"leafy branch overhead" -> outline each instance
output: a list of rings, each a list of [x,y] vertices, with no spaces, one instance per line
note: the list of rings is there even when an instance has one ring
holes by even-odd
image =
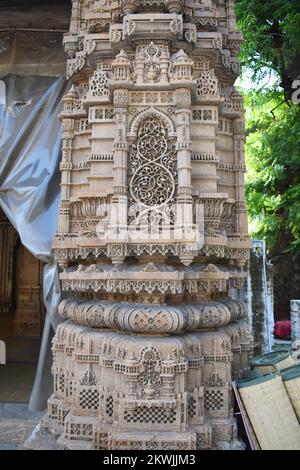
[[[292,82],[300,73],[300,4],[299,0],[272,0],[268,1],[254,0],[236,0],[236,11],[240,30],[244,33],[245,40],[241,53],[241,58],[242,66],[251,68],[254,79],[260,79],[263,72],[269,68],[278,74],[281,80],[281,84],[287,100],[291,98]]]
[[[300,253],[300,106],[292,101],[293,81],[300,78],[300,0],[274,0],[270,1],[252,0],[238,0],[235,2],[239,26],[244,35],[245,40],[241,53],[243,71],[251,72],[252,80],[258,84],[258,90],[244,91],[247,111],[246,115],[248,136],[246,150],[248,170],[247,177],[247,197],[249,213],[253,228],[253,236],[265,238],[270,252],[273,255],[293,250]],[[271,85],[261,87],[260,83],[270,74],[277,75],[280,79]]]

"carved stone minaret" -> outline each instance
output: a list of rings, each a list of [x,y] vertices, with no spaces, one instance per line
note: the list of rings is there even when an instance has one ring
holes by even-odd
[[[244,194],[244,132],[243,101],[234,86],[239,70],[238,53],[243,37],[237,32],[232,0],[174,1],[106,1],[74,0],[70,31],[63,39],[68,56],[67,75],[74,84],[64,99],[64,109],[60,116],[63,125],[62,190],[58,232],[53,243],[54,256],[62,268],[60,276],[64,298],[59,307],[60,316],[66,320],[57,329],[53,344],[54,392],[48,403],[47,425],[66,449],[192,449],[235,448],[238,444],[232,406],[231,378],[247,375],[249,357],[252,353],[252,340],[244,320],[246,309],[243,303],[231,298],[231,291],[242,287],[250,248]]]

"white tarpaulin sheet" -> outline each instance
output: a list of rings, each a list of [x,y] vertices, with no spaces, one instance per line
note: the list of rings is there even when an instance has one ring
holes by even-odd
[[[60,110],[62,97],[66,93],[68,85],[63,78],[35,77],[25,77],[9,75],[0,82],[0,205],[12,224],[18,232],[22,243],[31,253],[46,264],[44,270],[44,287],[43,292],[46,309],[46,315],[39,359],[34,385],[30,400],[30,408],[36,410],[45,408],[47,399],[52,389],[51,366],[51,338],[58,322],[57,308],[60,297],[60,289],[57,267],[51,256],[51,243],[57,227],[60,181],[59,167],[61,143],[61,124],[57,117]]]

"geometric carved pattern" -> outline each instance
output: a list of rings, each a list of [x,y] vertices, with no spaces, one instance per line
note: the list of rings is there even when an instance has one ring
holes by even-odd
[[[223,394],[221,390],[206,390],[204,396],[204,406],[206,410],[214,411],[216,410],[220,410],[223,408],[224,402]]]
[[[213,111],[208,109],[196,109],[192,111],[192,119],[198,121],[212,121],[216,119],[216,116],[214,116]]]
[[[99,405],[99,393],[97,389],[93,389],[89,388],[90,389],[81,389],[80,392],[80,398],[79,396],[80,403],[80,407],[84,409],[98,409]]]
[[[65,378],[63,373],[61,373],[57,376],[56,385],[57,391],[59,391],[64,392],[65,388]]]
[[[200,77],[197,81],[197,96],[217,95],[218,91],[218,81],[216,77],[215,78],[214,70],[210,70],[209,72],[203,72]]]
[[[94,119],[99,120],[112,120],[114,116],[114,112],[113,108],[96,108],[94,111]]]
[[[140,309],[140,310],[136,316],[134,323],[135,328],[137,328],[142,331],[146,329],[146,328],[150,331],[153,329],[157,329],[168,326],[168,318],[167,314],[162,311],[156,312],[152,314],[145,309],[144,310]]]
[[[109,95],[108,80],[107,72],[101,71],[95,71],[94,76],[91,78],[90,89],[93,96],[105,97]]]
[[[124,415],[124,420],[129,423],[141,423],[162,424],[160,423],[167,424],[171,424],[175,422],[176,418],[176,410],[166,410],[162,408],[155,407],[149,408],[145,406],[137,409],[133,411],[125,410]]]
[[[174,306],[166,306],[154,305],[142,307],[132,303],[117,303],[101,301],[79,302],[74,299],[69,299],[61,302],[59,306],[59,314],[65,319],[69,319],[76,322],[80,320],[81,324],[91,327],[97,327],[117,328],[122,331],[151,332],[167,333],[184,331],[185,329],[192,330],[196,328],[212,328],[218,326],[224,326],[233,320],[239,320],[245,318],[245,309],[237,300],[233,301],[229,299],[223,299],[221,303],[211,301],[186,305]],[[76,358],[95,363],[99,362],[99,355],[95,354],[79,354]],[[219,384],[215,385],[215,380],[213,376],[208,380],[212,381],[207,386],[212,387],[219,386]],[[145,302],[145,291],[143,294],[143,302]],[[150,262],[146,269],[151,269]],[[157,270],[151,272],[159,272],[158,268]]]
[[[193,397],[189,397],[188,404],[188,414],[189,418],[194,418],[196,415],[196,399]]]
[[[75,423],[74,425],[73,422],[70,426],[70,435],[73,436],[91,436],[93,431],[92,425],[86,424],[79,424]]]
[[[112,396],[110,396],[106,398],[106,414],[110,417],[114,416],[113,415],[113,410],[114,406],[113,401],[114,401]]]

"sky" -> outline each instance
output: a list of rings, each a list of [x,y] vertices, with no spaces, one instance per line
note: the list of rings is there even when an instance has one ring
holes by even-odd
[[[252,79],[253,72],[249,69],[244,69],[242,74],[235,83],[235,86],[241,88],[245,91],[257,90],[263,88],[272,87],[278,80],[278,76],[275,72],[271,70],[266,68],[266,70],[262,69],[262,75],[265,71],[266,75],[264,78],[254,81]]]

